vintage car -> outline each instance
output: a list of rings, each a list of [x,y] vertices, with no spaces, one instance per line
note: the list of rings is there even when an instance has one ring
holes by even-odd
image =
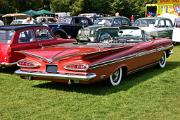
[[[4,23],[1,19],[0,21],[0,26],[3,26],[4,24]]]
[[[58,37],[67,38],[70,36],[72,38],[76,38],[79,30],[80,29],[84,27],[86,27],[92,25],[93,25],[93,23],[90,18],[78,16],[64,16],[66,17],[61,17],[58,23],[50,23],[46,25],[51,28],[53,33]]]
[[[130,20],[126,17],[122,16],[114,16],[112,17],[105,17],[97,18],[94,23],[96,25],[102,25],[114,27],[126,26],[130,26],[131,24]]]
[[[180,18],[176,18],[174,22],[174,26],[172,38],[172,41],[176,43],[176,42],[179,43],[180,43],[180,34],[179,36],[180,32]]]
[[[90,18],[93,22],[98,18],[102,17],[102,15],[95,13],[82,13],[77,16],[82,16]]]
[[[30,49],[35,49],[53,45],[57,44],[73,42],[76,42],[76,40],[72,39],[67,39],[57,38],[52,34],[50,29],[49,28],[45,26],[33,25],[22,25],[18,26],[1,26],[0,29],[0,67],[4,67],[8,66],[15,65],[17,61],[25,57],[24,55],[20,55],[19,53],[15,53],[15,51],[25,50]]]
[[[118,37],[118,35],[119,27],[126,26],[130,26],[131,24],[130,25],[130,20],[128,18],[121,16],[117,17],[105,17],[99,18],[96,20],[94,25],[92,26],[85,27],[81,29],[78,31],[77,40],[82,41],[98,42],[101,39],[105,37],[112,37],[110,38]]]
[[[23,22],[27,19],[16,19],[12,20],[13,21],[9,24],[12,25],[18,25],[23,24]],[[33,19],[33,24],[38,24],[36,20]]]
[[[171,20],[171,19],[163,17],[147,17],[145,18],[140,18],[135,21],[134,26],[138,26],[139,27],[145,31],[149,34],[154,36],[157,37],[165,38],[166,37],[172,38],[173,24]]]
[[[66,46],[58,46],[50,48],[47,48],[36,50],[19,51],[27,57],[21,60],[17,63],[20,68],[21,69],[14,72],[22,77],[22,78],[32,80],[46,80],[59,82],[74,83],[82,83],[86,84],[100,81],[105,80],[114,86],[119,85],[126,75],[130,73],[134,72],[143,68],[149,67],[152,65],[157,65],[161,68],[164,68],[166,65],[166,60],[170,55],[173,47],[171,39],[165,38],[160,38],[154,39],[154,37],[147,37],[142,30],[136,27],[127,27],[119,31],[120,33],[119,38],[113,39],[103,39],[107,42],[92,43],[70,44],[72,45],[67,44]]]

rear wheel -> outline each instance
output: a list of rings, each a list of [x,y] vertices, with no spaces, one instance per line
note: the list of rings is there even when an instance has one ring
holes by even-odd
[[[108,33],[102,33],[99,38],[100,43],[111,43],[112,42],[112,38],[110,34]]]
[[[166,61],[167,63],[166,58],[166,52],[164,51],[163,55],[160,60],[159,59],[158,65],[160,68],[164,68],[166,65]]]
[[[62,38],[67,39],[69,37],[64,33],[59,31],[59,32],[54,33],[54,35],[58,38]]]
[[[119,85],[122,80],[123,76],[123,70],[124,69],[120,68],[114,72],[110,75],[110,79],[108,80],[110,80],[110,84],[113,86],[115,86]]]

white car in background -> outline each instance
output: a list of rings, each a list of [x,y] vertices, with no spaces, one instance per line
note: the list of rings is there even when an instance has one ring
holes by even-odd
[[[3,26],[4,24],[4,22],[0,20],[0,26]]]
[[[172,40],[173,42],[177,42],[180,43],[180,18],[176,18],[174,22],[174,27],[173,31]]]
[[[152,35],[152,36],[164,38],[167,37],[172,38],[172,33],[174,26],[173,28],[173,24],[171,20],[172,19],[161,17],[147,17],[145,18],[140,18],[135,21],[134,26],[137,26],[142,29],[148,34]]]
[[[25,19],[17,19],[13,20],[10,24],[11,25],[15,25],[22,24]]]
[[[23,24],[23,22],[27,19],[15,19],[9,24],[12,25],[18,25]],[[37,21],[33,19],[33,24],[37,24]]]

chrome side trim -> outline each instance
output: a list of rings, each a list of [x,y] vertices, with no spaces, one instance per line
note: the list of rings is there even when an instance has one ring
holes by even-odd
[[[95,69],[95,68],[107,65],[116,63],[122,61],[134,58],[136,55],[137,57],[137,53],[130,55],[119,58],[107,61],[96,64],[89,66],[89,69]]]
[[[87,81],[92,79],[96,77],[96,74],[94,73],[90,73],[86,75],[82,75],[68,74],[59,74],[47,73],[33,72],[29,72],[18,70],[17,71],[16,69],[15,74],[17,74],[21,76],[28,77],[32,77],[47,78],[61,79],[70,80],[76,80]]]
[[[27,52],[20,52],[24,54],[30,55],[43,60],[49,63],[53,62],[52,61],[52,59],[49,59],[38,55]]]
[[[136,53],[129,55],[119,58],[103,62],[96,64],[90,66],[89,69],[94,69],[98,67],[105,66],[111,64],[112,64],[126,60],[128,60],[134,58],[139,57],[150,54],[157,52],[162,51],[169,49],[173,47],[173,45],[169,45],[171,46],[162,47],[154,49],[148,51],[144,51]]]

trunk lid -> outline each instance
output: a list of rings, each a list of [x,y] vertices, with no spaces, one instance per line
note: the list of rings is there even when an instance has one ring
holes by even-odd
[[[27,56],[31,56],[42,59],[49,62],[57,61],[63,59],[70,59],[72,57],[79,56],[83,57],[90,56],[91,58],[100,54],[102,55],[102,53],[105,54],[110,52],[121,51],[122,51],[131,47],[132,47],[132,45],[118,46],[102,45],[102,46],[97,44],[91,45],[90,46],[86,45],[74,45],[70,44],[72,45],[66,46],[50,47],[46,48],[30,50],[22,51],[19,53],[25,54]]]

